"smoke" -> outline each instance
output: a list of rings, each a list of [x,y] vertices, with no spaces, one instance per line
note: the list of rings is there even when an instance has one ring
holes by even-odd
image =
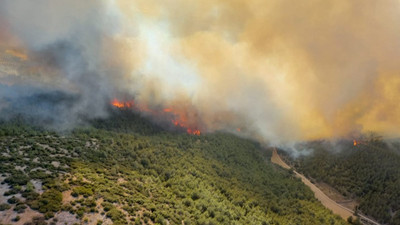
[[[101,50],[106,46],[104,39],[115,33],[114,24],[119,23],[113,19],[112,13],[105,2],[94,3],[78,1],[48,1],[42,0],[37,2],[25,1],[2,1],[0,5],[1,23],[9,33],[2,41],[1,45],[3,73],[0,75],[2,83],[11,86],[4,90],[10,90],[0,97],[8,97],[8,104],[14,106],[23,104],[17,107],[16,113],[30,114],[30,104],[26,104],[24,95],[21,103],[19,99],[22,85],[36,96],[45,96],[46,92],[51,96],[57,89],[63,92],[63,95],[78,96],[73,104],[64,105],[59,103],[64,110],[51,110],[47,107],[40,109],[38,115],[55,120],[65,119],[64,125],[73,126],[83,116],[97,117],[105,116],[106,98],[116,89],[113,79],[121,75],[121,71],[111,67],[105,67],[102,54],[110,54]],[[37,97],[36,102],[40,104],[43,99]],[[12,96],[6,96],[12,92],[16,93]],[[7,68],[11,66],[11,73]],[[107,13],[111,15],[104,18]],[[45,104],[50,103],[44,99]],[[22,59],[19,55],[25,55]]]
[[[400,90],[400,64],[396,61],[400,56],[400,2],[393,0],[380,1],[364,0],[327,2],[322,0],[301,1],[275,0],[210,0],[198,1],[176,0],[125,0],[53,1],[5,0],[0,3],[0,42],[2,61],[16,61],[18,66],[11,67],[0,64],[0,84],[7,85],[9,90],[20,85],[33,87],[37,90],[58,90],[78,97],[65,110],[71,123],[82,115],[93,117],[106,116],[106,109],[111,99],[132,97],[138,102],[154,107],[171,107],[188,115],[188,119],[206,131],[225,130],[274,144],[344,136],[356,132],[375,131],[387,136],[399,136],[400,108],[398,101]],[[5,96],[12,92],[3,91],[0,97],[0,109]],[[20,58],[25,54],[27,59]]]

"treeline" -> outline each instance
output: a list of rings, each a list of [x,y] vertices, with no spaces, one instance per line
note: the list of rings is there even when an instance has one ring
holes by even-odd
[[[376,219],[380,222],[387,224],[400,225],[400,165],[399,144],[395,142],[389,143],[373,136],[356,141],[358,142],[355,146],[353,140],[344,140],[334,143],[319,141],[304,144],[297,147],[304,148],[313,149],[313,153],[309,156],[305,156],[290,160],[297,170],[318,182],[321,181],[330,185],[346,196],[350,197],[359,201],[358,210]]]

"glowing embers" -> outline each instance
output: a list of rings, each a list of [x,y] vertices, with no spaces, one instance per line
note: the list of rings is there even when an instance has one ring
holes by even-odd
[[[120,101],[117,99],[115,99],[110,103],[114,106],[118,108],[132,108],[134,105],[134,101],[128,101],[126,102]]]
[[[189,125],[187,125],[186,120],[183,120],[178,114],[178,119],[171,120],[172,123],[177,127],[185,128],[187,133],[189,134],[196,135],[200,135],[201,133],[202,132],[198,129],[189,127]],[[176,115],[175,113],[174,115]]]

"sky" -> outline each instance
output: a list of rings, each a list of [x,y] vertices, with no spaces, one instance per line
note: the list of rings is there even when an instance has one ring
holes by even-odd
[[[302,1],[276,0],[92,0],[85,1],[71,0],[18,0],[5,0],[0,2],[0,109],[0,115],[15,102],[32,101],[30,97],[43,93],[66,93],[73,96],[74,102],[58,106],[56,112],[43,107],[39,110],[35,109],[32,113],[46,117],[63,115],[63,125],[72,124],[83,115],[90,117],[106,117],[109,104],[112,99],[131,100],[156,108],[171,108],[185,115],[190,122],[197,125],[205,132],[223,130],[274,144],[328,138],[346,137],[364,132],[373,131],[388,137],[397,137],[400,132],[400,62],[400,2],[393,0],[375,1],[371,0],[335,1],[314,0]]]

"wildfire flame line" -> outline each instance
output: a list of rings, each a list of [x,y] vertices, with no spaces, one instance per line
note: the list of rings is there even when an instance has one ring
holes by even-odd
[[[119,99],[115,99],[110,103],[114,106],[118,108],[129,108],[133,107],[134,103],[134,101],[123,102],[118,100]]]
[[[111,102],[111,105],[117,108],[124,109],[133,109],[137,111],[146,112],[150,113],[153,115],[173,115],[174,119],[171,120],[172,124],[177,127],[184,128],[188,134],[196,135],[200,135],[201,133],[202,132],[198,129],[189,125],[188,126],[187,118],[182,114],[176,111],[171,108],[165,108],[161,111],[155,111],[149,108],[145,105],[141,105],[137,104],[136,105],[134,101],[121,101],[117,99],[113,99]]]

